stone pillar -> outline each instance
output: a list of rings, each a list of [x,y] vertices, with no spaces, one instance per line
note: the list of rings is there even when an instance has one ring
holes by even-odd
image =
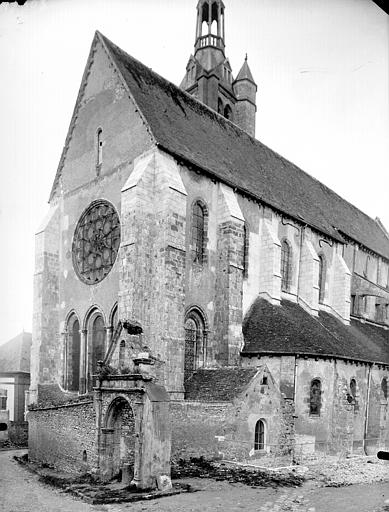
[[[270,221],[266,219],[262,219],[260,223],[259,237],[260,243],[259,259],[260,263],[259,274],[258,295],[266,299],[274,305],[279,305],[281,300],[281,276],[280,269],[281,245],[274,228]]]
[[[299,295],[298,299],[301,306],[314,316],[318,316],[318,311],[319,289],[318,285],[319,263],[319,258],[312,244],[309,240],[304,239],[301,250],[301,255],[299,275]]]
[[[341,254],[341,246],[339,245],[335,250],[333,261],[331,268],[329,294],[329,303],[333,310],[338,314],[340,319],[346,324],[349,324],[350,320],[350,300],[351,278],[351,273],[346,264]]]
[[[135,160],[133,170],[122,191],[122,241],[120,253],[121,267],[119,301],[119,318],[126,318],[139,322],[143,329],[143,342],[152,355],[163,362],[164,385],[172,393],[183,395],[184,344],[184,306],[186,206],[187,196],[176,161],[171,157],[155,148]]]
[[[68,339],[68,335],[67,331],[63,331],[61,334],[61,345],[63,348],[63,364],[62,366],[63,370],[62,379],[62,385],[64,389],[68,389]]]
[[[216,275],[215,304],[214,329],[215,333],[214,348],[216,361],[223,365],[236,365],[239,361],[239,355],[243,341],[241,326],[242,322],[242,305],[244,258],[244,218],[233,190],[229,187],[220,184],[218,200],[218,233],[217,243],[218,263]]]
[[[87,329],[81,329],[80,332],[80,387],[79,389],[80,393],[85,393],[87,390],[87,382],[88,364],[87,359],[88,355],[87,338]]]
[[[30,395],[32,403],[37,401],[38,384],[53,383],[60,383],[62,374],[61,363],[62,358],[61,349],[58,311],[59,305],[59,258],[60,230],[59,209],[58,205],[53,205],[35,237],[35,263],[34,284],[32,344],[31,353],[31,376]]]

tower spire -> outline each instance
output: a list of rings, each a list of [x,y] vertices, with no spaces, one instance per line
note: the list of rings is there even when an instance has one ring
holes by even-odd
[[[208,106],[253,135],[255,128],[255,115],[256,109],[255,102],[256,86],[247,62],[247,53],[243,65],[235,81],[232,75],[232,70],[228,59],[225,55],[225,7],[222,0],[198,0],[197,9],[196,32],[194,54],[190,56],[186,69],[186,74],[180,86],[186,91]]]

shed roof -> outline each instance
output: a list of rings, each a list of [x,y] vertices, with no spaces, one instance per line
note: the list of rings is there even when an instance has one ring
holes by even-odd
[[[280,306],[273,305],[264,299],[257,299],[243,322],[244,346],[242,355],[259,354],[294,354],[337,357],[353,360],[373,362],[389,364],[389,330],[352,319],[350,325],[345,325],[334,316],[324,311],[320,311],[318,317],[313,317],[297,304],[283,299]]]
[[[211,402],[224,402],[231,401],[244,391],[258,371],[258,369],[254,368],[247,369],[241,368],[231,368],[205,369],[199,369],[189,378],[185,385],[185,398],[189,400]]]

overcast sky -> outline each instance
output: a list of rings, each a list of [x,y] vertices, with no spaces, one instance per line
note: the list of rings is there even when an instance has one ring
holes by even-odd
[[[224,0],[226,8],[226,52],[236,76],[247,52],[250,67],[258,85],[257,138],[323,182],[372,217],[378,216],[389,227],[388,193],[389,145],[389,17],[370,0]],[[47,201],[64,142],[93,35],[96,28],[129,53],[174,83],[179,84],[194,43],[196,0],[30,0],[24,5],[0,4],[0,180],[0,226],[1,240],[0,263],[0,318],[1,322],[0,345],[24,329],[31,330],[34,259],[34,234],[48,208]]]

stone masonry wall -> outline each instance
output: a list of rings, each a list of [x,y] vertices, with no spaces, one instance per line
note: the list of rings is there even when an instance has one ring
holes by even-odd
[[[28,415],[29,431],[29,458],[53,466],[58,470],[70,472],[77,472],[94,471],[97,467],[96,422],[93,402],[29,411]],[[84,452],[86,452],[86,461]]]
[[[119,317],[139,322],[144,330],[143,338],[146,344],[143,350],[150,350],[153,356],[163,363],[163,384],[173,394],[183,394],[184,309],[186,202],[186,192],[179,175],[176,162],[168,156],[156,150],[147,153],[135,162],[134,170],[122,191],[122,234],[119,306]]]
[[[389,438],[388,397],[384,395],[383,380],[388,378],[387,370],[376,365],[369,365],[340,360],[287,356],[267,357],[251,358],[243,361],[245,367],[252,367],[262,363],[266,365],[284,397],[285,402],[294,403],[294,413],[291,408],[288,414],[295,414],[295,453],[297,458],[318,452],[329,453],[372,453],[389,446]],[[310,414],[310,387],[313,379],[319,379],[321,383],[320,414]],[[351,396],[351,380],[356,381],[355,397]]]
[[[233,432],[232,415],[232,405],[228,403],[206,403],[184,401],[186,402],[171,402],[172,446],[172,459],[177,460],[181,458],[186,459],[193,457],[203,456],[207,458],[221,458],[220,446],[222,438],[228,434]]]

